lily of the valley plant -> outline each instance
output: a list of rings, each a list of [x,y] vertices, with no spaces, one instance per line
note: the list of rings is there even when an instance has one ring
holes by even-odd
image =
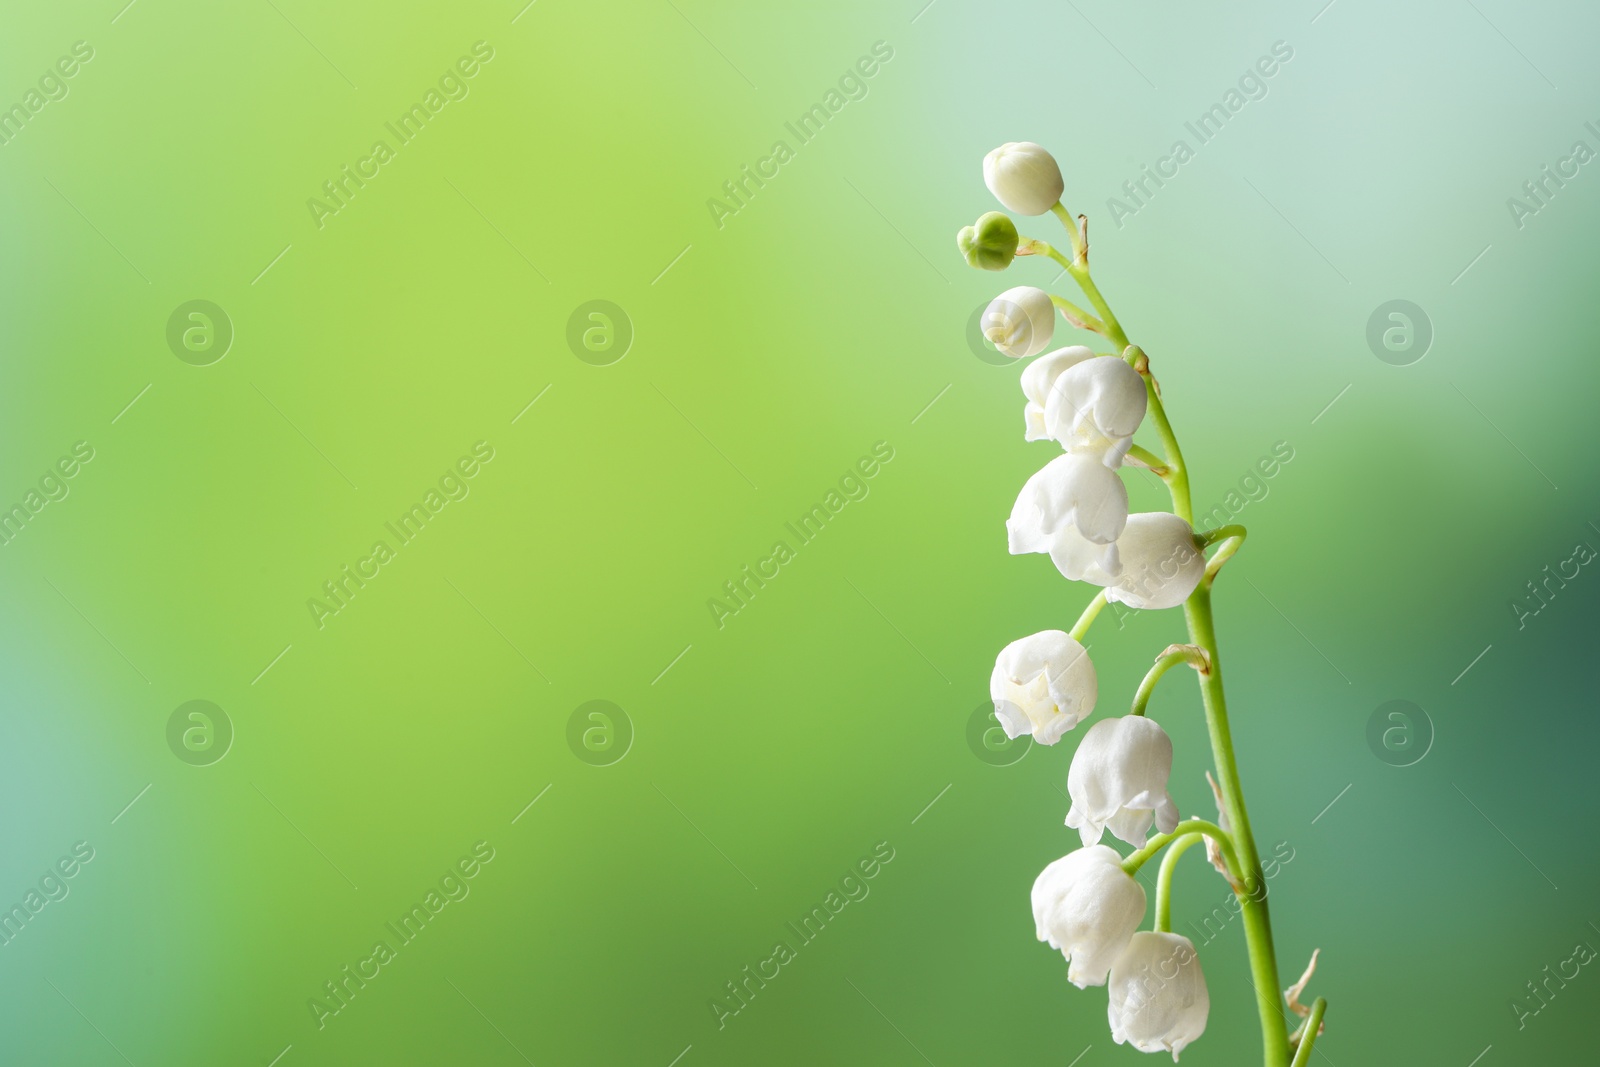
[[[1090,275],[1087,217],[1071,215],[1061,204],[1064,183],[1057,163],[1043,147],[1024,142],[1003,144],[983,159],[984,181],[1004,207],[1018,215],[1056,214],[1067,230],[1067,250],[1022,235],[1007,214],[991,211],[958,233],[957,246],[972,267],[1004,271],[1019,257],[1047,256],[1075,280],[1094,311],[1039,288],[1021,285],[998,295],[981,316],[982,334],[1002,352],[1018,359],[1033,357],[1021,373],[1026,441],[1055,441],[1063,451],[1024,483],[1006,525],[1011,553],[1046,553],[1064,578],[1101,587],[1070,631],[1048,630],[1015,640],[1000,652],[990,681],[996,716],[1007,734],[1053,745],[1092,714],[1099,693],[1096,672],[1081,641],[1108,600],[1143,611],[1182,607],[1189,641],[1163,649],[1137,689],[1129,714],[1088,726],[1066,775],[1071,804],[1065,821],[1081,838],[1081,847],[1045,867],[1031,890],[1037,937],[1067,957],[1069,981],[1078,987],[1107,986],[1111,1036],[1142,1051],[1179,1053],[1205,1030],[1210,1001],[1198,953],[1191,940],[1170,930],[1172,873],[1181,854],[1198,841],[1238,899],[1258,1002],[1266,1067],[1299,1067],[1309,1062],[1327,1004],[1321,997],[1308,1009],[1298,1001],[1317,959],[1281,1003],[1264,876],[1246,809],[1231,739],[1211,593],[1219,572],[1245,541],[1246,530],[1236,525],[1195,532],[1188,472],[1147,355],[1130,340]],[[1145,712],[1154,688],[1172,666],[1192,667],[1199,682],[1216,771],[1217,822],[1181,817],[1167,786],[1173,758],[1172,739]],[[1173,510],[1131,514],[1120,468],[1145,467],[1170,490]],[[1109,355],[1079,345],[1048,350],[1058,311],[1070,325],[1104,339]],[[1135,874],[1162,851],[1152,930],[1144,930],[1146,895]],[[1147,417],[1160,441],[1160,454],[1133,443]],[[1105,842],[1106,832],[1134,848],[1126,858]],[[1289,1013],[1305,1019],[1290,1033]]]

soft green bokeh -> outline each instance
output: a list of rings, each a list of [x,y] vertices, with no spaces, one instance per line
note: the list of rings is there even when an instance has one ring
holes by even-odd
[[[1332,1001],[1320,1062],[1445,1064],[1585,1062],[1599,980],[1586,967],[1520,1028],[1512,1002],[1599,933],[1593,819],[1595,589],[1587,565],[1521,626],[1511,602],[1600,534],[1594,465],[1597,176],[1588,165],[1519,229],[1505,201],[1594,132],[1596,12],[1581,4],[991,5],[962,0],[778,8],[703,0],[320,6],[292,0],[234,5],[111,0],[17,7],[6,17],[0,106],[17,99],[79,39],[95,54],[0,153],[5,307],[0,499],[9,507],[79,440],[95,455],[0,553],[5,711],[0,718],[0,907],[18,901],[79,840],[95,855],[0,953],[5,1061],[32,1064],[672,1064],[1142,1063],[1109,1040],[1103,991],[1070,988],[1062,959],[1034,941],[1026,895],[1037,870],[1075,845],[1062,792],[1075,737],[1001,768],[979,761],[965,739],[997,649],[1019,635],[1073,621],[1090,591],[1063,583],[1044,558],[1007,556],[1002,523],[1018,488],[1053,446],[1023,443],[1016,370],[968,348],[972,312],[1005,286],[1052,281],[1050,264],[1023,260],[1002,277],[965,266],[954,233],[993,207],[978,162],[1000,140],[1036,139],[1063,160],[1069,208],[1090,214],[1096,276],[1159,374],[1204,507],[1223,500],[1280,441],[1294,456],[1237,515],[1252,537],[1218,584],[1217,606],[1242,772],[1262,852],[1288,854],[1270,897],[1286,986],[1320,945],[1315,994]],[[481,839],[495,850],[469,888],[319,1031],[308,1004]],[[481,440],[494,452],[454,501],[320,629],[306,603]],[[1200,948],[1214,1009],[1185,1065],[1256,1063],[1259,1038],[1237,920]],[[481,40],[494,57],[319,230],[305,204]],[[1294,55],[1120,228],[1109,203],[1280,40]],[[1118,713],[1181,618],[1104,614],[1091,635],[1105,713]],[[1178,747],[1172,788],[1184,812],[1210,815],[1205,731],[1191,681],[1175,672],[1150,707]],[[220,363],[191,367],[166,348],[168,315],[197,297],[226,308],[236,337]],[[220,763],[186,766],[166,746],[167,717],[192,698],[225,708],[237,735]],[[1367,720],[1392,698],[1424,707],[1436,733],[1426,759],[1397,769],[1368,749]],[[1424,307],[1436,336],[1420,363],[1392,367],[1367,349],[1367,318],[1394,298]],[[626,309],[635,335],[622,361],[594,367],[567,349],[568,315],[602,298]],[[590,767],[566,743],[573,710],[601,698],[625,709],[636,736],[620,763]],[[787,931],[881,841],[894,856],[811,944]],[[787,532],[880,442],[894,455],[809,545]],[[797,956],[722,1029],[709,1003],[782,938]],[[720,628],[707,604],[782,539],[795,556]],[[1191,932],[1227,893],[1195,852],[1179,872],[1175,922]],[[787,129],[879,43],[879,66],[805,144]],[[779,169],[721,224],[706,202],[781,141]],[[1161,507],[1159,486],[1129,473],[1135,508]],[[1024,234],[1060,239],[1047,217],[1020,221]]]

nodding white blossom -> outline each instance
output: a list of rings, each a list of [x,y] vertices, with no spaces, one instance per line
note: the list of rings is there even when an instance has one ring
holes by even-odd
[[[1085,346],[1068,346],[1039,356],[1021,372],[1021,386],[1027,400],[1025,407],[1025,441],[1047,440],[1052,436],[1046,429],[1045,406],[1056,380],[1065,370],[1094,356],[1093,351]]]
[[[1058,164],[1047,150],[1033,142],[1008,142],[988,153],[983,160],[984,180],[989,189],[1006,208],[1019,214],[1032,216],[1045,214],[1059,201],[1064,189],[1064,182]]]
[[[1072,802],[1065,825],[1078,829],[1084,846],[1097,844],[1108,827],[1117,838],[1137,847],[1144,844],[1153,821],[1163,834],[1178,825],[1178,808],[1166,789],[1173,759],[1173,742],[1159,725],[1144,716],[1130,715],[1098,721],[1087,731],[1075,753],[1068,774],[1068,791]]]
[[[1164,609],[1182,604],[1194,590],[1205,572],[1206,560],[1196,545],[1191,525],[1168,511],[1131,514],[1115,544],[1118,556],[1116,569],[1097,566],[1082,567],[1083,553],[1052,552],[1052,558],[1065,576],[1105,587],[1107,600],[1123,603],[1135,609]]]
[[[1099,356],[1076,363],[1055,377],[1045,405],[1044,426],[1048,435],[1058,440],[1067,451],[1100,456],[1107,467],[1120,467],[1132,444],[1132,439],[1146,412],[1147,394],[1143,378],[1124,360],[1115,356]]]
[[[1031,898],[1038,939],[1061,951],[1069,962],[1068,980],[1080,988],[1105,984],[1115,962],[1125,950],[1146,912],[1146,895],[1139,883],[1122,869],[1120,856],[1108,846],[1095,846],[1074,851],[1048,865],[1033,884]]]
[[[1091,581],[1095,584],[1105,584],[1100,580],[1109,573],[1120,573],[1121,559],[1115,540],[1109,544],[1098,544],[1090,541],[1075,528],[1067,526],[1051,536],[1045,549],[1052,561],[1063,576],[1073,581]]]
[[[1116,575],[1122,571],[1117,542],[1128,520],[1128,493],[1119,475],[1094,457],[1068,453],[1053,460],[1024,483],[1007,522],[1009,549],[1012,554],[1040,552],[1069,556],[1098,575]]]
[[[1055,310],[1048,293],[1036,287],[1018,286],[1003,292],[986,307],[980,322],[982,335],[1006,356],[1021,358],[1036,355],[1047,347],[1053,334]]]
[[[1209,995],[1194,944],[1182,935],[1169,932],[1142,931],[1133,934],[1125,950],[1114,963],[1109,976],[1108,1017],[1114,1040],[1145,1052],[1170,1051],[1176,1063],[1180,1052],[1204,1033],[1209,1011]]]
[[[1041,744],[1050,745],[1092,712],[1097,699],[1097,675],[1085,648],[1075,639],[1061,630],[1046,630],[1012,642],[998,654],[989,687],[996,715],[1009,739],[1029,733]]]

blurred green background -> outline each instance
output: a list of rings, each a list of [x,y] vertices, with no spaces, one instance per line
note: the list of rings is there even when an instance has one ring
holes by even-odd
[[[27,512],[0,550],[5,713],[0,718],[0,908],[40,906],[0,950],[4,1060],[21,1064],[1077,1064],[1135,1063],[1106,1029],[1104,991],[1071,988],[1060,956],[1034,941],[1027,890],[1043,865],[1075,846],[1062,790],[1076,734],[1054,749],[992,751],[968,740],[996,651],[1018,635],[1071,624],[1091,591],[1062,582],[1044,557],[1008,557],[1002,524],[1018,488],[1054,446],[1023,443],[1017,369],[968,344],[972,313],[999,290],[1056,276],[1043,262],[980,275],[954,254],[954,231],[995,205],[980,181],[981,155],[1002,140],[1042,141],[1063,161],[1069,208],[1090,214],[1096,277],[1160,376],[1206,510],[1282,441],[1294,455],[1239,511],[1252,536],[1216,592],[1239,756],[1262,853],[1293,854],[1271,885],[1283,985],[1322,947],[1313,994],[1332,1001],[1318,1063],[1586,1062],[1600,976],[1528,992],[1584,943],[1600,947],[1599,864],[1584,848],[1596,802],[1593,661],[1599,575],[1552,582],[1537,615],[1527,588],[1600,539],[1594,452],[1597,176],[1585,165],[1520,221],[1506,202],[1583,142],[1600,151],[1595,8],[1574,3],[992,4],[950,0],[775,7],[700,0],[364,5],[107,1],[9,7],[0,41],[0,107],[18,104],[0,151],[4,368],[0,504]],[[1195,934],[1227,892],[1196,854],[1180,871],[1175,919],[1200,945],[1214,1008],[1185,1064],[1258,1062],[1258,1034],[1239,922]],[[1090,635],[1105,713],[1119,713],[1154,654],[1183,633],[1178,613],[1105,614]],[[1172,788],[1184,813],[1211,814],[1199,700],[1187,682],[1163,687],[1151,709],[1178,746]],[[1293,54],[1204,146],[1186,129],[1279,42]],[[1372,314],[1393,299],[1422,308],[1432,343],[1380,360],[1365,339]],[[891,457],[809,544],[786,530],[877,448]],[[361,987],[375,941],[441,882],[456,896]],[[876,851],[875,875],[811,943],[788,929]],[[708,604],[782,540],[795,554],[721,626]],[[1107,203],[1182,138],[1195,155],[1129,215]],[[719,1025],[717,1002],[783,939],[795,956]],[[1368,722],[1390,700],[1414,703],[1412,749],[1369,746]],[[348,565],[373,575],[320,625],[308,603]],[[439,508],[409,545],[386,530],[433,489]],[[433,90],[437,109],[406,144],[387,128]],[[787,128],[833,89],[839,110],[805,140]],[[770,175],[735,206],[721,189],[747,166]],[[1129,472],[1135,509],[1161,507],[1159,486]],[[336,178],[347,192],[333,215],[307,207]],[[205,721],[172,716],[194,699],[222,710]]]

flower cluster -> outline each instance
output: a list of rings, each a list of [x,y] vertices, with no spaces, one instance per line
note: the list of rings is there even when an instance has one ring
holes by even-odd
[[[1133,443],[1156,398],[1137,349],[1105,355],[1079,345],[1049,349],[1059,308],[1071,324],[1120,339],[1114,318],[1096,318],[1037,287],[1018,286],[995,297],[981,316],[982,333],[1000,351],[1019,360],[1033,357],[1022,372],[1024,440],[1055,442],[1062,450],[1023,484],[1006,524],[1010,553],[1045,553],[1064,577],[1103,589],[1075,631],[1047,630],[1011,642],[998,655],[989,686],[996,716],[1007,735],[1053,745],[1092,714],[1099,694],[1095,667],[1080,640],[1100,603],[1110,599],[1141,610],[1182,605],[1207,573],[1202,544],[1187,521],[1170,512],[1132,513],[1120,469],[1135,464],[1167,473],[1159,460]],[[1069,764],[1067,826],[1078,831],[1082,847],[1047,865],[1032,887],[1032,905],[1037,937],[1064,954],[1069,981],[1079,987],[1106,986],[1112,1038],[1143,1051],[1179,1052],[1205,1030],[1210,1001],[1197,954],[1189,939],[1166,930],[1161,906],[1156,931],[1139,931],[1146,914],[1146,893],[1133,875],[1146,853],[1166,842],[1148,840],[1152,827],[1165,837],[1179,828],[1179,811],[1167,787],[1173,759],[1173,741],[1137,702],[1133,713],[1090,725]],[[1042,242],[1021,237],[1009,216],[991,211],[958,233],[957,246],[973,267],[1004,270],[1020,255],[1052,254],[1100,301],[1088,282],[1086,230],[1060,207],[1063,180],[1055,160],[1041,146],[1027,142],[1005,144],[984,158],[984,181],[1003,206],[1022,216],[1056,212],[1070,228],[1074,256],[1065,260]],[[1168,654],[1204,670],[1210,662],[1197,646],[1174,646],[1188,651]],[[1127,860],[1101,840],[1106,832],[1142,851]]]

